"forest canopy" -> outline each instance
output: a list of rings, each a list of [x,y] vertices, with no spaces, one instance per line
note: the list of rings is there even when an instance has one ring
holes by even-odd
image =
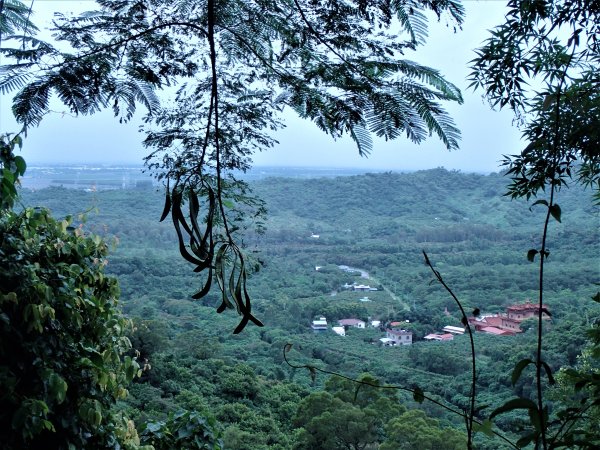
[[[98,0],[99,9],[73,17],[59,15],[53,26],[58,45],[37,39],[28,8],[16,0],[0,1],[0,51],[9,60],[0,73],[0,93],[13,93],[13,112],[23,129],[1,137],[2,269],[10,283],[2,292],[3,354],[16,358],[1,373],[10,391],[2,418],[11,447],[40,446],[50,438],[63,448],[87,445],[169,448],[188,446],[222,448],[224,442],[235,448],[315,448],[314,436],[329,447],[415,447],[406,434],[429,446],[475,447],[483,434],[493,439],[488,445],[592,448],[598,444],[598,319],[593,307],[581,306],[587,321],[570,315],[562,300],[583,305],[572,293],[589,295],[593,268],[577,266],[597,243],[585,236],[578,240],[577,264],[551,250],[571,249],[577,230],[560,228],[568,236],[552,233],[570,219],[564,188],[578,182],[599,191],[598,2],[508,1],[508,14],[472,60],[471,86],[481,90],[493,106],[511,108],[528,144],[505,160],[511,198],[534,198],[529,210],[542,211],[542,225],[523,239],[516,205],[503,215],[500,201],[478,211],[496,218],[497,222],[471,224],[461,205],[446,199],[454,176],[443,171],[425,194],[442,211],[432,224],[421,212],[417,224],[400,226],[393,203],[377,223],[343,209],[335,219],[356,221],[317,244],[298,240],[302,214],[269,243],[287,256],[298,246],[323,257],[321,245],[346,245],[337,262],[328,261],[321,273],[297,279],[304,292],[299,295],[270,279],[264,292],[279,287],[284,295],[252,304],[248,279],[265,262],[251,258],[244,245],[257,242],[270,216],[251,185],[233,173],[249,169],[253,153],[273,147],[283,109],[291,109],[334,138],[349,134],[362,155],[373,151],[372,135],[386,139],[407,138],[418,144],[434,133],[448,150],[458,148],[459,131],[443,108],[449,102],[462,103],[461,92],[438,73],[405,57],[425,42],[428,11],[460,28],[464,12],[458,1],[230,1]],[[234,308],[242,316],[233,333],[240,333],[249,322],[264,326],[256,310],[281,321],[282,329],[248,331],[263,357],[271,346],[283,349],[265,376],[245,360],[245,351],[234,346],[218,358],[224,336],[203,333],[201,306],[184,301],[181,279],[170,280],[178,289],[147,304],[133,328],[116,307],[117,284],[104,274],[105,242],[40,209],[14,210],[26,164],[16,151],[28,129],[41,124],[54,94],[77,116],[110,108],[121,122],[129,122],[140,103],[145,106],[146,163],[166,189],[161,221],[170,216],[177,236],[173,245],[202,278],[194,299],[202,298],[220,312]],[[351,342],[369,349],[336,351],[329,344],[305,348],[284,342],[289,326],[301,333],[303,325],[288,320],[324,312],[334,316],[379,314],[387,325],[409,323],[407,334],[434,330],[450,317],[465,328],[464,339],[452,345],[455,355],[423,342],[401,355],[413,365],[394,380],[398,385],[383,385],[369,372],[382,370],[364,355],[380,355],[376,329]],[[340,288],[339,264],[372,261],[376,272],[390,266],[390,250],[409,248],[391,229],[471,268],[461,274],[472,297],[460,300],[429,251],[419,280],[432,276],[448,299],[433,301],[438,313],[431,315],[419,308],[411,295],[432,293],[406,287],[401,296],[380,281],[386,272],[377,273],[377,310],[344,293],[334,306],[327,293]],[[477,281],[493,279],[505,289],[534,296],[538,318],[525,326],[507,367],[495,363],[507,348],[497,343],[482,351],[472,323],[481,316],[481,297],[498,314],[507,301],[492,302]],[[515,287],[517,270],[503,252],[489,259],[502,265],[499,276],[460,250],[466,241],[484,248],[510,238],[525,242],[520,258],[536,265],[532,281]],[[161,267],[146,264],[153,252],[147,247],[142,257],[134,252],[116,266],[136,283],[144,282],[143,272],[162,277]],[[315,393],[316,373],[334,374],[338,370],[352,370],[357,379],[339,375]],[[558,309],[555,325],[568,341],[567,355],[556,352],[557,334],[546,322]],[[334,212],[326,208],[313,218],[325,229]],[[299,263],[281,257],[279,276]],[[165,328],[159,318],[192,317]],[[133,396],[125,403],[125,385],[136,377]],[[294,384],[295,370],[308,370],[304,383]],[[164,87],[176,92],[166,103],[158,95]],[[349,245],[360,237],[366,259]],[[380,407],[377,411],[360,400],[367,393]],[[444,437],[430,414],[443,416]],[[391,173],[371,182],[396,184]],[[225,398],[232,403],[215,409],[215,398]],[[381,394],[378,388],[399,390],[399,396]],[[391,299],[386,318],[378,304]],[[128,298],[132,311],[145,299]],[[465,427],[465,435],[451,427],[459,420]],[[442,410],[423,408],[424,399]],[[216,420],[229,424],[222,435]],[[360,228],[361,236],[343,236]],[[265,430],[279,430],[271,440]],[[301,339],[314,345],[315,335]],[[565,333],[575,323],[578,333]],[[483,413],[489,399],[494,409]],[[493,374],[511,374],[503,381]],[[306,298],[302,309],[293,303]],[[405,322],[392,321],[401,313]]]

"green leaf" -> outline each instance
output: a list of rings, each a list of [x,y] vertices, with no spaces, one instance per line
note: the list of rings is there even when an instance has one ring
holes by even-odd
[[[19,156],[16,156],[14,161],[17,168],[17,172],[20,176],[24,175],[24,174],[26,170],[26,163],[23,157]]]
[[[420,387],[416,386],[413,389],[413,397],[414,401],[420,404],[421,403],[425,400],[424,393],[422,389]]]
[[[510,400],[500,407],[493,411],[489,418],[491,420],[496,416],[500,414],[518,409],[536,409],[537,407],[535,403],[532,400],[524,398],[517,398]]]
[[[492,429],[493,423],[489,420],[484,420],[481,424],[474,422],[473,425],[473,430],[475,433],[479,432],[483,433],[489,437],[493,437],[494,433]]]
[[[533,206],[540,204],[542,204],[546,206],[548,206],[548,202],[545,200],[539,199],[541,200],[537,200],[529,207],[530,211],[532,210]]]
[[[522,448],[528,445],[537,437],[537,433],[534,432],[522,437],[516,442],[516,446],[520,448]]]
[[[5,168],[3,170],[3,177],[7,182],[11,184],[14,184],[15,180],[15,176],[14,175],[9,169]]]
[[[557,204],[552,204],[554,205],[550,206],[550,213],[554,219],[558,221],[560,224],[561,220],[561,209],[559,205]]]
[[[49,378],[49,390],[50,394],[54,397],[59,404],[63,403],[66,397],[66,393],[68,388],[68,386],[64,379],[56,373],[52,373]]]
[[[552,385],[554,385],[556,381],[555,380],[551,369],[549,365],[544,361],[541,362],[541,363],[546,372],[547,376],[548,376],[549,382]]]
[[[530,249],[527,254],[527,258],[530,262],[534,262],[535,255],[539,253],[539,251],[535,249]]]
[[[516,364],[511,377],[511,381],[513,386],[514,386],[520,377],[523,370],[530,364],[534,363],[534,361],[528,358],[520,361]]]
[[[529,412],[530,421],[537,433],[541,433],[542,425],[541,419],[537,409],[529,409],[528,414]]]

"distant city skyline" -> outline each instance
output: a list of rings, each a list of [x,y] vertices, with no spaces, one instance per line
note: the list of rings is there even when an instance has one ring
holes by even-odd
[[[273,135],[281,143],[274,148],[254,155],[254,164],[260,166],[322,167],[359,168],[367,170],[415,170],[442,167],[464,171],[486,173],[498,171],[502,155],[518,153],[522,147],[519,130],[512,125],[513,116],[510,111],[494,112],[481,97],[481,93],[467,90],[468,61],[474,57],[472,50],[480,46],[487,37],[487,30],[503,22],[505,2],[489,1],[468,1],[464,3],[466,11],[464,30],[455,32],[443,22],[430,21],[428,42],[411,55],[407,53],[406,58],[437,69],[450,81],[461,89],[465,101],[463,105],[445,104],[462,133],[459,150],[449,152],[433,135],[424,143],[416,145],[404,138],[387,142],[375,138],[373,151],[369,158],[361,158],[353,141],[348,136],[335,142],[321,131],[311,122],[299,119],[289,112],[284,115],[287,128]],[[147,152],[142,146],[143,135],[137,132],[141,114],[129,124],[119,124],[108,110],[91,116],[72,118],[58,101],[53,101],[53,112],[44,119],[39,127],[30,130],[25,140],[22,154],[30,165],[57,164],[118,164],[141,165]],[[50,20],[53,11],[60,11],[93,9],[93,1],[48,1],[34,3],[34,22],[41,27]],[[13,93],[0,97],[0,134],[19,130],[9,110]]]

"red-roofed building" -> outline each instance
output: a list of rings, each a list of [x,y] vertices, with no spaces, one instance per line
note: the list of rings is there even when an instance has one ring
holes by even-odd
[[[500,329],[495,327],[489,326],[487,327],[483,327],[479,330],[482,332],[490,334],[502,336],[505,335],[515,335],[516,333],[515,331]]]
[[[485,315],[478,317],[469,317],[469,323],[475,330],[497,335],[513,335],[521,332],[520,323],[526,319],[538,317],[539,307],[528,301],[525,303],[508,306],[505,314]],[[542,305],[542,313],[543,319],[548,319],[551,317],[544,311],[548,311],[547,306]]]
[[[539,306],[528,301],[524,304],[518,304],[507,307],[507,315],[509,319],[521,321],[534,317],[538,317],[539,313]],[[543,310],[548,311],[547,305],[542,305],[542,318],[549,319],[549,315]]]
[[[442,334],[434,333],[425,336],[424,339],[427,340],[446,341],[450,341],[454,339],[454,335],[450,333]]]

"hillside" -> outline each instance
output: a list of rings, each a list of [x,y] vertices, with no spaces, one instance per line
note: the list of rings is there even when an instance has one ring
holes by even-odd
[[[231,335],[238,318],[231,311],[218,316],[213,307],[219,302],[216,292],[200,303],[188,299],[200,283],[178,254],[172,224],[157,222],[162,208],[163,194],[152,190],[116,190],[89,192],[59,188],[24,191],[24,204],[49,206],[57,216],[88,211],[84,228],[119,240],[107,267],[121,282],[123,309],[139,324],[133,343],[153,367],[133,387],[127,405],[135,417],[159,417],[180,407],[198,410],[217,417],[229,448],[291,448],[302,436],[297,420],[302,398],[325,387],[326,376],[318,376],[313,384],[309,371],[293,369],[282,360],[285,343],[294,344],[289,356],[295,363],[308,363],[352,377],[368,372],[386,383],[420,387],[442,401],[459,408],[467,404],[469,374],[467,336],[456,336],[452,342],[425,342],[422,337],[447,325],[461,325],[457,307],[423,263],[424,250],[467,309],[478,308],[489,313],[503,312],[508,305],[536,298],[536,266],[526,260],[527,250],[539,245],[544,210],[502,196],[507,180],[498,174],[485,176],[438,169],[405,174],[388,173],[313,179],[272,178],[250,182],[255,194],[264,200],[268,211],[264,236],[249,231],[242,237],[259,270],[248,281],[257,316],[266,323],[264,329],[250,326],[240,335]],[[546,300],[553,317],[546,337],[546,351],[554,369],[575,363],[585,341],[585,329],[600,312],[589,300],[598,277],[600,247],[597,211],[585,190],[561,190],[557,200],[563,211],[562,222],[551,224]],[[533,336],[526,332],[516,336],[493,336],[477,333],[480,401],[496,407],[513,394],[509,374],[515,362],[533,352]],[[344,318],[404,322],[413,335],[414,345],[404,348],[387,348],[377,345],[384,332],[377,328],[349,329],[345,338],[330,332],[315,334],[309,326],[315,315],[325,315],[331,323]],[[426,414],[460,430],[463,420],[427,402],[418,406],[409,395],[399,394],[404,407],[424,409]],[[342,289],[342,285],[367,284],[379,290],[366,293]],[[479,448],[502,448],[502,444],[481,436]],[[514,433],[514,417],[498,422],[507,433]],[[530,388],[530,377],[524,377],[515,388],[518,393]],[[360,269],[367,274],[345,272],[339,265]]]

